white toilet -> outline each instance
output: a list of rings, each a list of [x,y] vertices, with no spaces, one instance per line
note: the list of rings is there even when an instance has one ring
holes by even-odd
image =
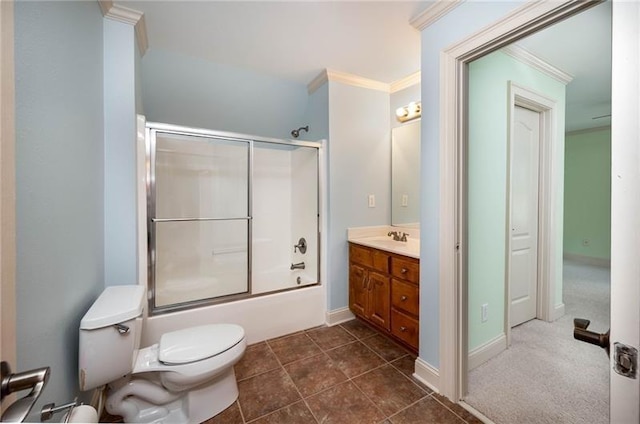
[[[240,360],[247,346],[243,328],[233,324],[216,324],[193,327],[164,334],[158,344],[139,349],[146,290],[143,286],[113,286],[105,289],[82,319],[80,326],[79,357],[79,377],[81,390],[86,391],[108,384],[109,388],[106,408],[110,414],[122,416],[126,423],[200,423],[223,411],[237,399],[238,391],[233,365]]]

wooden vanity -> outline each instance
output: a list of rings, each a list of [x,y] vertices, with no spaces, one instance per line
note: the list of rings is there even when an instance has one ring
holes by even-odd
[[[419,259],[401,255],[378,249],[349,242],[349,307],[352,312],[413,351],[418,352],[419,318]]]

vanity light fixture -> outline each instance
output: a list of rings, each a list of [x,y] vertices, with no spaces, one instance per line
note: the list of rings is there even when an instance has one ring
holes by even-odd
[[[412,102],[405,106],[396,109],[396,117],[399,122],[404,122],[415,119],[421,117],[421,102]]]

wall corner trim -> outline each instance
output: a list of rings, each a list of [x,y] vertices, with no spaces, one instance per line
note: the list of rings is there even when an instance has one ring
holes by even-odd
[[[145,20],[143,12],[116,4],[110,0],[98,0],[99,5],[104,17],[113,20],[134,26],[137,41],[141,56],[143,56],[148,48],[148,39]]]
[[[424,30],[442,17],[461,4],[465,0],[438,0],[432,5],[410,20],[409,23],[415,28],[420,31]]]
[[[502,52],[527,65],[560,82],[565,85],[566,85],[573,80],[574,76],[554,66],[520,46],[516,44],[512,44],[501,49]]]
[[[395,81],[390,84],[390,93],[394,93],[402,90],[417,84],[420,84],[421,80],[421,71],[416,71],[416,72],[405,77],[399,80]]]
[[[418,357],[415,361],[415,372],[412,376],[424,384],[435,392],[440,394],[439,388],[440,382],[439,371],[423,360]]]

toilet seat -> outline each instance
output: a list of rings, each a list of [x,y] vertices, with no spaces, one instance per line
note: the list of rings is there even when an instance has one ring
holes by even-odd
[[[216,356],[226,351],[234,346],[244,338],[244,331],[242,327],[234,324],[213,324],[188,328],[163,334],[158,346],[158,359],[160,363],[167,365],[183,365],[199,361]]]
[[[193,350],[208,356],[203,359],[178,364],[164,363],[160,361],[160,343],[138,350],[132,372],[134,374],[150,372],[170,372],[193,377],[208,374],[212,371],[227,366],[229,362],[238,359],[244,352],[246,344],[244,330],[239,326],[231,324],[214,324],[189,328],[175,332],[174,337],[169,337],[169,341],[178,340],[184,335],[184,341],[188,340],[196,334],[207,334],[209,338],[222,338],[229,331],[234,337],[221,342],[220,346],[226,346],[225,350],[217,351],[209,346],[210,350]],[[224,327],[233,326],[235,330]],[[184,352],[191,352],[187,347]],[[186,354],[183,358],[190,357]],[[169,346],[174,346],[170,342]]]

